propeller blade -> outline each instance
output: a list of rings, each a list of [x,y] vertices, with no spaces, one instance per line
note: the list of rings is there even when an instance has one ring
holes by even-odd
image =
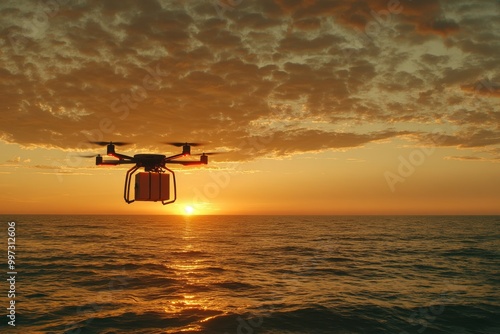
[[[185,145],[194,146],[198,146],[203,145],[203,143],[199,143],[181,142],[163,142],[164,144],[171,145],[178,147],[181,147]]]
[[[101,155],[99,154],[95,154],[89,155],[91,154],[80,154],[77,156],[84,158],[94,158],[96,157]]]
[[[215,155],[227,153],[228,152],[204,152],[206,153],[196,154],[190,154],[193,155],[197,156],[206,155]]]
[[[129,145],[133,143],[127,142],[114,142],[96,141],[89,141],[89,143],[95,144],[101,146],[106,146],[110,144],[112,144],[116,146],[120,146]]]

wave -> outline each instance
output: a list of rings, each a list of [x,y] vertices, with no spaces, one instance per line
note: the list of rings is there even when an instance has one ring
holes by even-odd
[[[496,251],[492,251],[475,247],[469,247],[465,248],[461,248],[443,251],[441,255],[448,257],[474,257],[482,259],[491,259],[498,260],[500,257],[500,252]]]
[[[20,332],[33,333],[215,333],[219,334],[352,333],[424,333],[500,333],[497,315],[500,303],[497,292],[500,279],[496,276],[499,254],[497,249],[498,219],[481,219],[472,228],[469,219],[451,218],[394,217],[390,219],[373,217],[326,218],[302,217],[204,217],[203,222],[193,219],[188,225],[181,217],[108,217],[37,217],[35,225],[19,223],[25,230],[20,237],[19,297],[16,303]]]

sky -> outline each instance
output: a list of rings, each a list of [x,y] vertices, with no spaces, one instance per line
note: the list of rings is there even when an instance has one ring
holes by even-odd
[[[29,214],[183,214],[188,206],[197,214],[500,214],[500,1],[320,0],[217,0],[74,1],[61,0],[11,1],[0,3],[0,213]],[[180,149],[162,143],[167,141],[202,142],[206,145],[192,148],[193,153],[226,152],[211,157],[208,165],[200,167],[173,166],[177,179],[177,202],[166,206],[151,202],[125,203],[122,196],[126,166],[102,167],[79,155],[105,153],[105,148],[92,145],[88,141],[124,141],[134,143],[116,150],[125,154],[147,153],[176,154]]]

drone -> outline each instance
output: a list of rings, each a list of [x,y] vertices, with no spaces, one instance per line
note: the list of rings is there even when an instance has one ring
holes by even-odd
[[[96,158],[96,165],[101,166],[105,165],[112,166],[126,164],[135,164],[127,172],[125,177],[124,194],[124,201],[129,204],[138,201],[151,201],[156,202],[160,201],[164,205],[176,202],[177,194],[176,180],[174,171],[166,167],[167,164],[178,164],[186,166],[200,165],[204,165],[208,164],[208,156],[219,153],[215,152],[198,154],[201,160],[197,161],[176,160],[183,157],[191,156],[191,147],[200,146],[202,143],[176,142],[169,142],[163,143],[178,147],[182,147],[182,153],[169,156],[161,154],[137,154],[130,156],[115,152],[115,146],[122,146],[130,144],[125,142],[114,142],[92,141],[89,143],[107,147],[107,155],[117,159],[111,160],[105,160],[100,154],[96,156],[90,156]],[[131,198],[131,192],[132,178],[135,174],[134,191],[134,196]],[[137,172],[142,168],[144,168],[144,172]],[[171,177],[172,179],[172,188],[171,185]]]

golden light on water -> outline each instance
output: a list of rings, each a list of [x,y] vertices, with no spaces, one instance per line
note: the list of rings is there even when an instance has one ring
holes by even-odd
[[[176,329],[177,332],[200,333],[204,333],[204,323],[225,314],[228,306],[225,300],[217,298],[209,288],[218,280],[206,272],[212,266],[209,259],[202,257],[203,253],[197,245],[197,241],[200,237],[200,231],[193,222],[196,219],[184,219],[184,224],[179,227],[179,237],[183,240],[176,252],[176,256],[172,259],[168,266],[169,270],[175,271],[175,280],[182,283],[178,286],[178,294],[162,301],[161,306],[164,312],[170,317],[183,317],[198,318],[196,322],[184,325]],[[190,205],[181,206],[187,215],[191,215],[195,209]]]

